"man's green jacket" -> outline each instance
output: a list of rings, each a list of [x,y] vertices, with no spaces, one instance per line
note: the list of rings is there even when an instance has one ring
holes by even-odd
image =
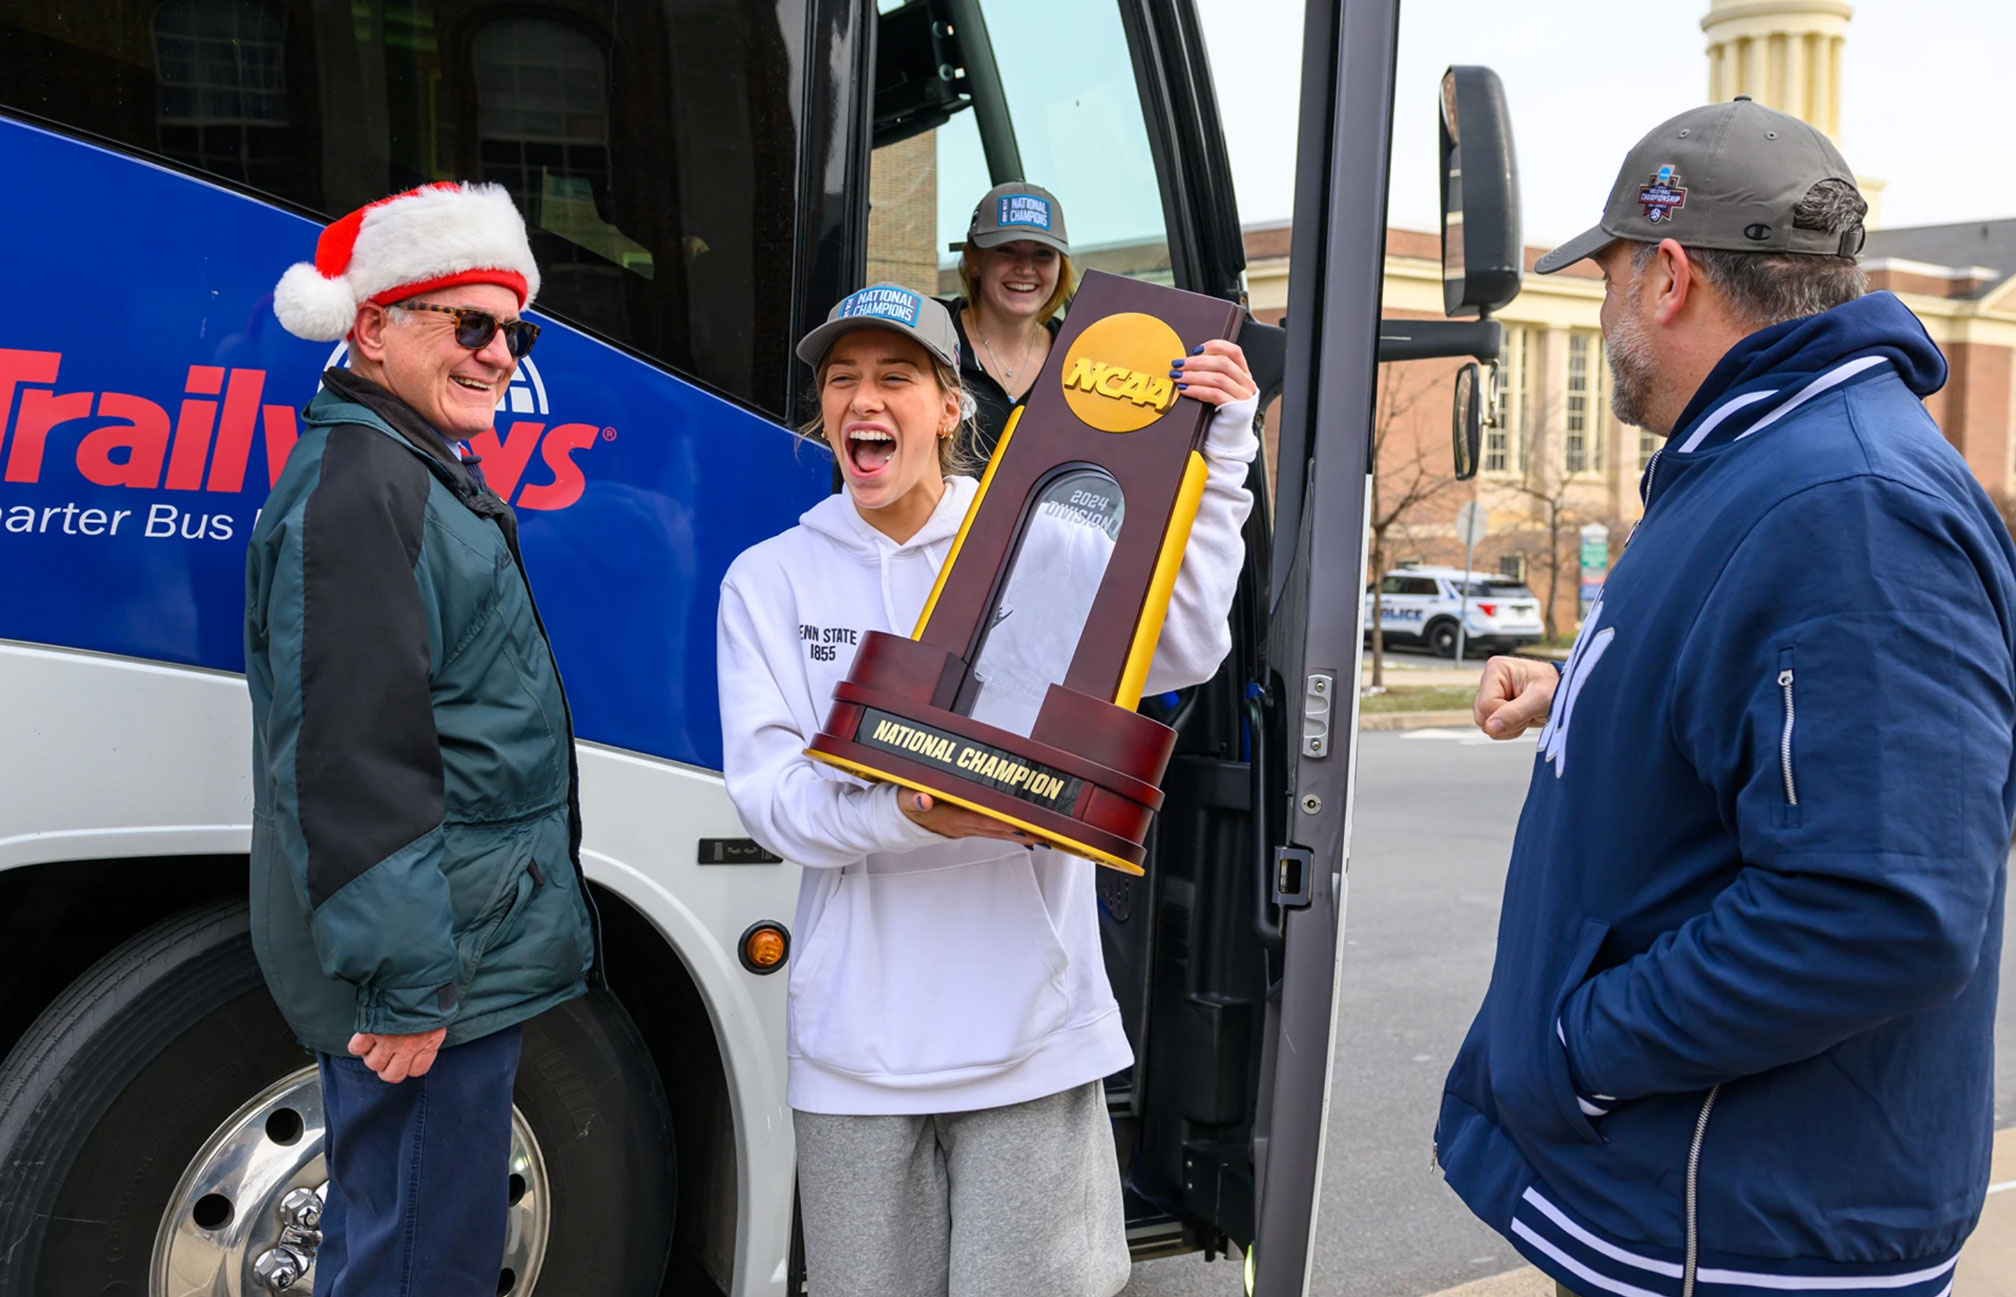
[[[597,967],[596,927],[578,864],[579,822],[571,723],[560,679],[517,552],[515,517],[418,414],[378,385],[335,369],[306,410],[304,430],[253,530],[247,568],[246,653],[254,723],[255,812],[250,881],[253,943],[270,989],[297,1036],[313,1050],[345,1056],[352,1033],[419,1033],[446,1026],[449,1047],[518,1023],[583,992]]]

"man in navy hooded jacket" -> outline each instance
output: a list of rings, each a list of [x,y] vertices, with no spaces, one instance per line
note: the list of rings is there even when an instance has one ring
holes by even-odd
[[[1946,379],[1945,360],[1914,317],[1889,293],[1866,294],[1857,261],[1866,206],[1835,147],[1799,120],[1744,100],[1693,110],[1654,129],[1627,158],[1599,226],[1539,261],[1541,274],[1593,256],[1606,277],[1602,316],[1618,417],[1667,439],[1643,477],[1646,510],[1563,668],[1496,658],[1479,689],[1477,721],[1501,739],[1545,722],[1510,864],[1491,988],[1449,1076],[1436,1135],[1438,1163],[1466,1203],[1569,1292],[1664,1297],[1945,1297],[1987,1187],[1993,1104],[1992,1034],[2016,776],[2016,554],[1994,508],[1920,403]]]

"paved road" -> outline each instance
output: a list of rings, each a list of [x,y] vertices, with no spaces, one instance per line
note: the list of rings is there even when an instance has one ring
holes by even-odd
[[[1523,1264],[1510,1247],[1468,1214],[1430,1166],[1430,1139],[1443,1076],[1488,982],[1504,866],[1533,756],[1532,741],[1493,745],[1449,731],[1364,734],[1361,745],[1333,1106],[1312,1293],[1328,1297],[1418,1297]],[[1139,1266],[1125,1297],[1231,1297],[1244,1291],[1238,1264],[1184,1257]],[[1998,1125],[2016,1124],[2016,941],[2004,951],[2002,1011],[1998,1025]]]

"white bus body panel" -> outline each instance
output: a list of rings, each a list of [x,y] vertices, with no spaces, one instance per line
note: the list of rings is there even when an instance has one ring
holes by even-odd
[[[69,860],[250,852],[250,704],[240,675],[0,640],[0,713],[9,719],[0,770],[0,870]],[[741,968],[736,945],[750,924],[766,918],[789,924],[801,873],[795,865],[699,866],[698,838],[747,836],[717,774],[584,743],[579,751],[586,874],[642,914],[682,959],[707,1005],[719,1043],[733,1113],[737,1193],[733,1297],[777,1297],[786,1290],[795,1161],[790,1113],[785,1101],[786,973],[756,976]],[[627,995],[649,994],[649,987],[622,987]]]

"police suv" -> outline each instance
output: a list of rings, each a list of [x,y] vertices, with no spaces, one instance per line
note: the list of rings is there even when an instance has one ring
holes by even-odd
[[[1387,643],[1422,644],[1439,657],[1455,656],[1459,618],[1463,623],[1466,657],[1473,645],[1480,651],[1514,649],[1540,641],[1544,632],[1538,598],[1523,582],[1500,575],[1444,567],[1410,566],[1385,573],[1376,592],[1376,618]],[[1368,644],[1375,617],[1375,591],[1367,587],[1365,617]]]

